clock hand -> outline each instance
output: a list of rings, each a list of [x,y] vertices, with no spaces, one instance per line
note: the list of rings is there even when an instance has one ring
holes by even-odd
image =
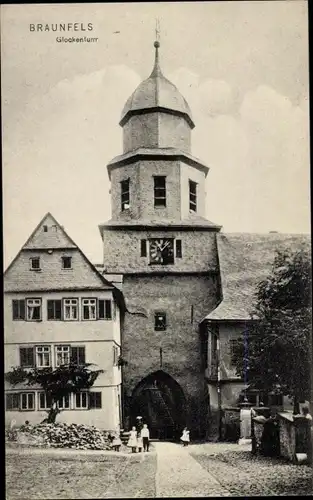
[[[161,251],[165,251],[163,250],[168,246],[170,242],[168,241],[167,241],[162,248]]]

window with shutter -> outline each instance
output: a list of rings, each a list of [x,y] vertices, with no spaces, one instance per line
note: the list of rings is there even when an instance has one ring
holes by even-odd
[[[47,319],[50,320],[61,320],[62,318],[62,301],[60,300],[48,300],[47,303]]]
[[[6,396],[6,409],[7,411],[12,410],[19,410],[20,400],[20,394],[16,393],[7,393]]]
[[[92,409],[101,409],[102,407],[102,393],[100,392],[93,392],[89,393],[89,408]]]
[[[20,366],[25,368],[30,367],[34,367],[35,365],[34,347],[28,347],[26,348],[20,348]]]
[[[85,347],[81,346],[72,346],[71,349],[71,363],[79,365],[84,364],[85,364]]]
[[[25,300],[23,299],[21,300],[12,300],[12,306],[13,316],[13,320],[25,320]]]

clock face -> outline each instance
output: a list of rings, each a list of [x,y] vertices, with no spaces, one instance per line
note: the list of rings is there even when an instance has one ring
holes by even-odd
[[[161,264],[165,265],[174,263],[174,239],[165,238],[161,239],[150,239],[150,264]]]

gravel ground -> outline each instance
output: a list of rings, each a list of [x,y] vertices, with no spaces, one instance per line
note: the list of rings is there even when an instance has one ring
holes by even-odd
[[[208,455],[207,453],[201,454],[198,450],[195,454],[190,450],[190,454],[207,470],[218,480],[223,487],[227,488],[232,496],[264,496],[273,495],[278,496],[293,495],[297,496],[302,495],[312,495],[313,490],[312,485],[312,468],[304,465],[295,465],[287,463],[279,459],[252,456],[250,451],[227,451]]]
[[[28,454],[9,453],[6,458],[6,500],[22,499],[29,500],[33,499],[88,498],[127,497],[155,497],[155,478],[156,458],[155,453],[147,454],[144,458],[138,454],[126,456],[120,455],[96,455],[52,454]]]

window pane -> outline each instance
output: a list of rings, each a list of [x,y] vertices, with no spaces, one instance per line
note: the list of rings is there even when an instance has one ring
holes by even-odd
[[[83,318],[85,319],[89,319],[89,307],[87,306],[83,306]]]
[[[34,394],[32,393],[30,393],[26,396],[28,396],[28,409],[34,409]]]
[[[82,393],[82,406],[83,408],[87,407],[87,395],[84,391],[84,393]]]
[[[39,408],[41,409],[45,409],[46,407],[46,398],[44,393],[40,393],[39,396]]]
[[[154,187],[157,188],[165,188],[166,177],[164,176],[155,176],[154,179]]]
[[[82,407],[81,406],[81,397],[80,399],[81,394],[79,393],[78,392],[75,396],[75,400],[76,402],[75,406],[78,408]]]
[[[21,397],[22,404],[21,405],[22,409],[27,409],[27,394],[22,394]]]
[[[155,206],[166,206],[166,200],[164,199],[159,198],[155,198],[154,202]]]

